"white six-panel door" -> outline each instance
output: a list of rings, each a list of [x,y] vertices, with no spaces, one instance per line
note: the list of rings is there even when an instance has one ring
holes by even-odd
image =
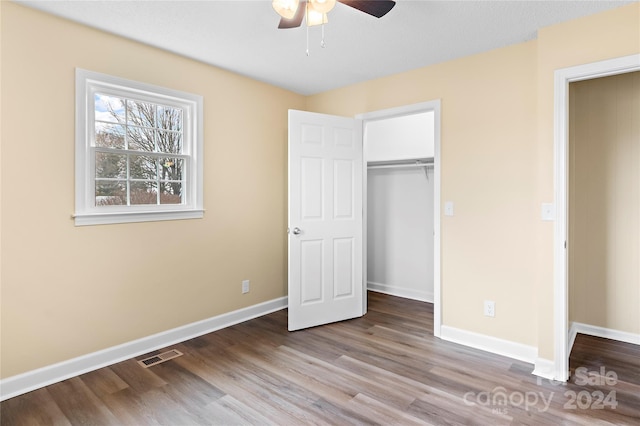
[[[365,290],[363,280],[363,185],[362,124],[360,120],[314,113],[289,110],[289,191],[288,318],[290,331],[362,316],[365,308]]]

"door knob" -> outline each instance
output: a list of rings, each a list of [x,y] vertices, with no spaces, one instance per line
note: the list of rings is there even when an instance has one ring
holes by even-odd
[[[302,232],[300,228],[296,227],[293,230],[293,234],[296,235],[302,234],[300,233]]]

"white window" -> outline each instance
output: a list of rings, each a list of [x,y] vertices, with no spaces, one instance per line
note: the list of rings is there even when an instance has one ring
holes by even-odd
[[[85,225],[197,218],[203,217],[202,192],[202,97],[186,93],[127,80],[85,70],[76,69],[76,200],[75,225]]]

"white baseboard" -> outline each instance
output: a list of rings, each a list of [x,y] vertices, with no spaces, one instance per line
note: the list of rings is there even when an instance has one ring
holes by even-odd
[[[460,344],[522,361],[534,364],[537,358],[537,347],[526,345],[473,332],[443,325],[441,327],[441,339]]]
[[[551,380],[555,380],[555,365],[554,361],[542,358],[536,358],[535,362],[535,366],[532,374],[537,376],[543,379]]]
[[[569,353],[570,353],[574,345],[577,334],[581,334],[610,339],[633,344],[640,345],[640,334],[631,333],[597,326],[585,324],[577,322],[572,322],[569,331]]]
[[[102,350],[4,379],[0,380],[0,401],[8,399],[51,384],[107,366],[159,349],[197,337],[211,332],[286,308],[287,304],[287,296],[269,301],[193,323]]]
[[[423,291],[388,285],[376,282],[368,281],[367,286],[368,290],[405,298],[432,303],[434,303],[434,296],[433,291]]]

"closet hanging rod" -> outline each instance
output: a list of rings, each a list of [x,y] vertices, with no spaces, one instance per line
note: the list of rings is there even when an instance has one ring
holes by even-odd
[[[417,162],[413,163],[407,163],[385,164],[376,164],[368,165],[367,168],[370,169],[394,168],[404,168],[427,167],[433,167],[434,163]]]

